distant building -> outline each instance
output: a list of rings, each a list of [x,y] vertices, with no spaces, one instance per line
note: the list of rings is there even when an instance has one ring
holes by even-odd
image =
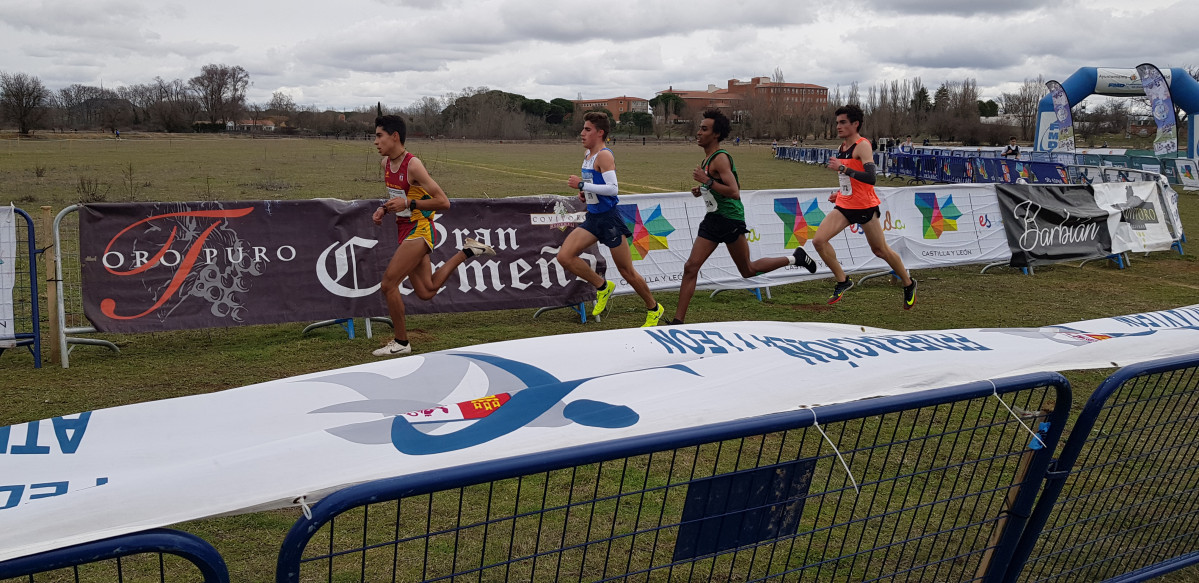
[[[611,113],[615,121],[619,122],[625,113],[641,112],[650,113],[649,101],[638,97],[621,96],[603,99],[573,100],[576,109],[581,112],[604,109]]]
[[[828,99],[828,89],[822,86],[803,83],[776,83],[771,81],[769,77],[754,77],[748,81],[729,79],[725,88],[710,84],[706,90],[676,90],[672,87],[657,94],[674,93],[682,98],[688,110],[694,114],[709,108],[719,108],[734,119],[749,109],[753,100],[758,99],[779,107],[785,112],[826,106]]]
[[[269,120],[244,120],[236,122],[230,121],[225,122],[227,131],[247,131],[274,132],[276,128],[275,122]]]

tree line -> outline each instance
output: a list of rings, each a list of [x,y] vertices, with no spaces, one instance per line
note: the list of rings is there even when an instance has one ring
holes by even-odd
[[[423,97],[405,108],[390,108],[380,104],[339,112],[298,105],[286,92],[275,92],[267,103],[249,103],[245,94],[251,83],[249,73],[239,65],[209,64],[188,80],[155,78],[149,83],[109,88],[78,84],[52,91],[30,74],[0,72],[0,119],[24,135],[43,128],[56,131],[133,129],[166,132],[225,131],[227,122],[272,120],[278,133],[364,137],[371,134],[376,113],[401,113],[410,121],[410,134],[482,139],[523,139],[574,135],[582,115],[570,99],[558,98],[547,101],[485,87],[471,87],[439,97]],[[862,88],[855,82],[843,91],[838,85],[824,103],[783,101],[766,94],[747,95],[731,114],[737,136],[771,139],[833,137],[833,111],[842,104],[858,104],[868,115],[863,134],[874,139],[914,136],[969,145],[998,145],[1013,135],[1026,142],[1034,136],[1038,103],[1046,93],[1044,78],[1025,79],[1017,90],[983,102],[974,79],[942,82],[935,90],[916,77],[906,80],[893,80]],[[655,114],[627,112],[615,127],[615,133],[682,133],[689,136],[702,112],[693,110],[680,96],[666,91],[649,100]],[[1141,102],[1136,99],[1111,99],[1089,108],[1076,105],[1074,117],[1081,136],[1124,133]],[[782,72],[776,67],[771,82],[784,83]],[[1186,69],[1199,79],[1199,66]]]
[[[276,91],[267,103],[249,103],[245,94],[251,83],[249,73],[238,65],[208,64],[194,78],[167,80],[157,76],[149,83],[109,88],[75,83],[54,92],[32,74],[0,72],[0,121],[25,136],[36,130],[68,131],[89,130],[117,131],[121,129],[166,132],[224,131],[228,122],[274,120],[280,133],[308,135],[365,136],[373,133],[376,113],[403,113],[410,121],[414,135],[512,139],[561,135],[572,131],[575,103],[562,97],[547,101],[483,87],[471,87],[439,98],[425,97],[403,109],[376,104],[347,111],[320,110],[314,106],[298,106],[290,94]]]

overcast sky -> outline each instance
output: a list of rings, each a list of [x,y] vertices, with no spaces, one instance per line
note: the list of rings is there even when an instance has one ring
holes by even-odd
[[[250,74],[249,102],[266,103],[274,91],[288,92],[297,104],[347,110],[381,101],[389,107],[405,107],[419,99],[484,86],[543,99],[629,95],[648,99],[665,88],[698,89],[781,70],[786,81],[846,88],[855,80],[862,89],[881,82],[918,76],[933,89],[942,82],[974,78],[985,100],[1013,90],[1026,78],[1064,79],[1082,66],[1129,68],[1148,61],[1162,68],[1199,65],[1199,1],[1135,0],[950,0],[856,0],[817,3],[793,0],[728,0],[579,2],[574,0],[342,0],[325,2],[264,0],[142,1],[127,0],[0,0],[0,71],[32,74],[53,91],[75,83],[111,87],[193,77],[209,62],[243,66]]]

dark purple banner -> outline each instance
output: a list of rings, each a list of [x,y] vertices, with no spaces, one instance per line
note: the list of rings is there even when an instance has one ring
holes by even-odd
[[[396,226],[390,214],[379,227],[370,218],[380,201],[315,200],[287,201],[87,204],[79,211],[84,311],[98,330],[106,332],[138,332],[290,322],[387,315],[379,288],[383,271],[398,246]],[[595,289],[560,267],[555,254],[570,229],[581,220],[582,205],[575,197],[543,196],[485,200],[454,199],[450,210],[436,217],[438,247],[430,255],[434,269],[456,252],[466,237],[494,246],[497,256],[471,259],[457,268],[435,299],[425,302],[412,295],[406,279],[402,285],[407,313],[455,312],[570,305],[595,298]],[[582,255],[603,273],[605,261],[594,247]]]

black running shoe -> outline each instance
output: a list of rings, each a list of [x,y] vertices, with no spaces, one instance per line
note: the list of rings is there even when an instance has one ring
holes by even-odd
[[[911,283],[903,288],[904,296],[904,309],[907,310],[911,309],[914,305],[916,300],[917,285],[917,281],[915,278],[911,278]]]
[[[794,260],[795,260],[794,264],[806,268],[810,273],[814,273],[817,268],[816,262],[810,257],[802,247],[797,247],[793,254]]]
[[[834,304],[841,300],[845,292],[849,291],[854,285],[853,281],[847,277],[845,281],[836,283],[833,292],[828,301],[829,305]]]

